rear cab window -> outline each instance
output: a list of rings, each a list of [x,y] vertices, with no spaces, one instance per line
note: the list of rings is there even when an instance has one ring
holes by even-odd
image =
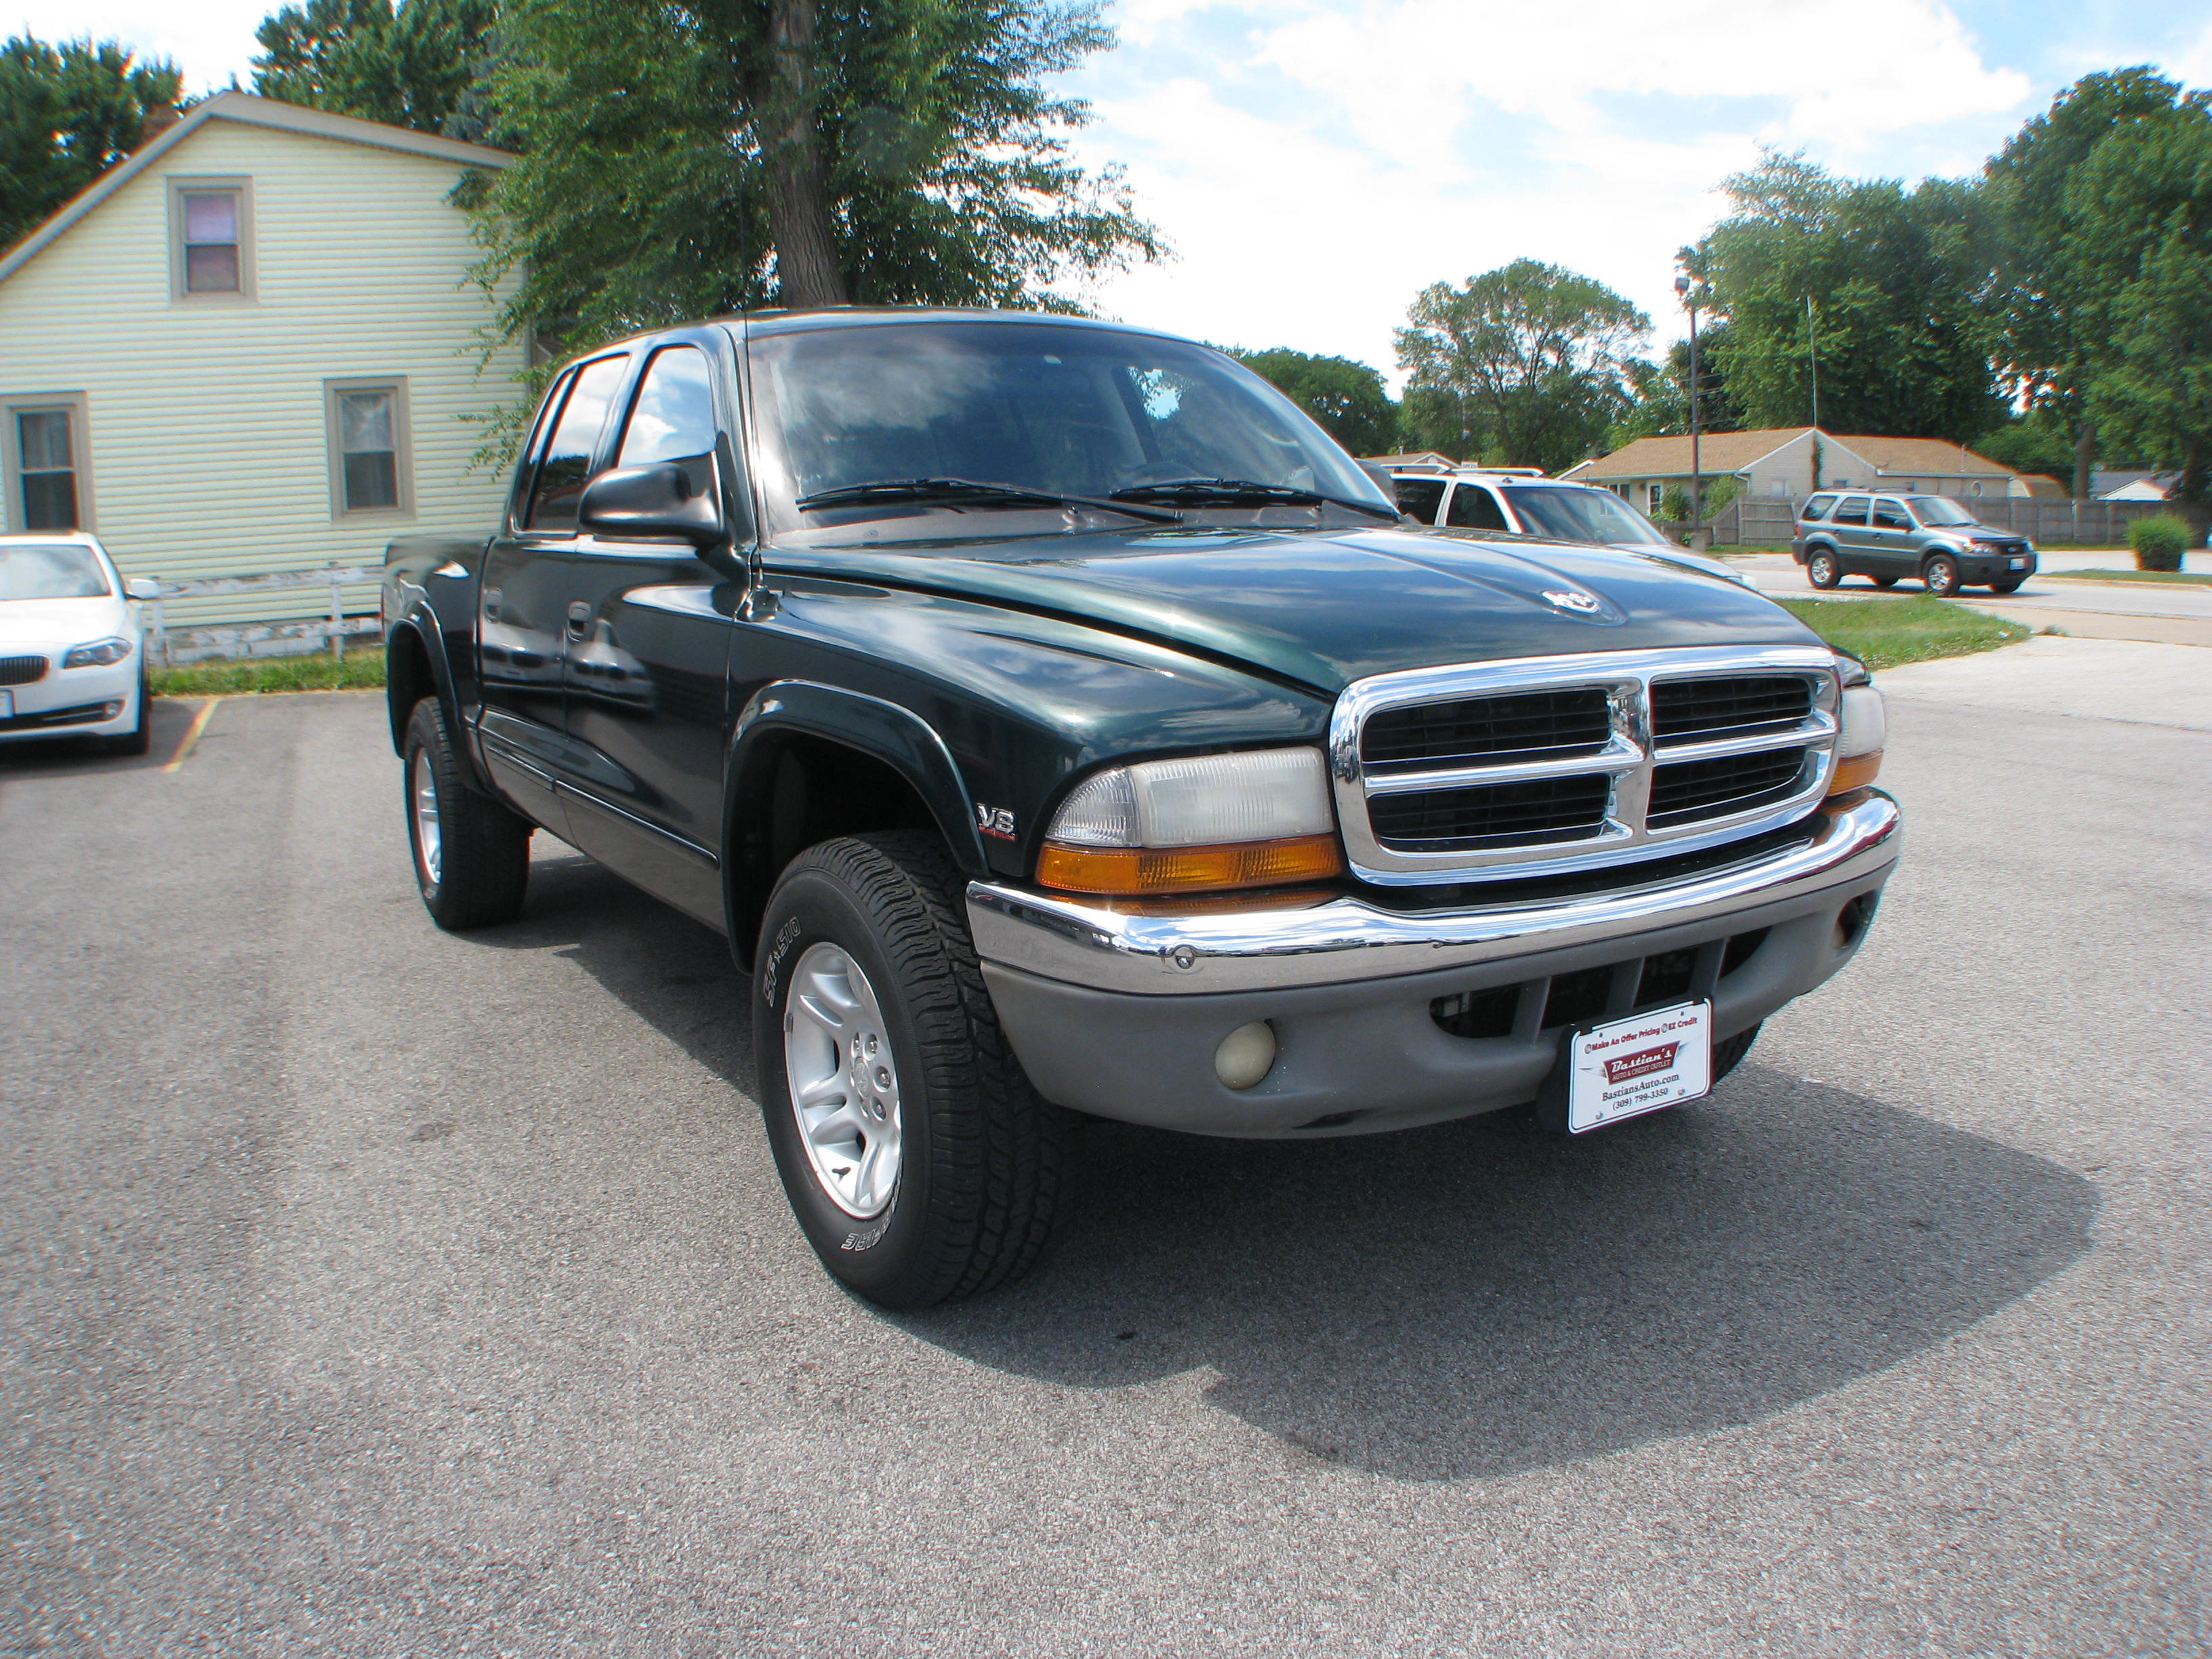
[[[1839,525],[1863,526],[1867,523],[1867,515],[1869,498],[1864,495],[1853,495],[1843,498],[1835,511],[1833,521]]]
[[[1455,486],[1448,509],[1448,524],[1453,527],[1506,531],[1511,528],[1494,493],[1481,486],[1461,483]]]
[[[1443,480],[1430,477],[1396,477],[1392,480],[1396,503],[1401,511],[1425,524],[1435,525],[1445,488]]]
[[[523,528],[542,533],[570,534],[576,529],[578,503],[589,475],[610,407],[621,386],[630,359],[625,354],[587,362],[574,375],[537,463]]]
[[[1872,523],[1875,527],[1899,531],[1909,530],[1914,527],[1901,501],[1893,498],[1880,498],[1874,502]]]

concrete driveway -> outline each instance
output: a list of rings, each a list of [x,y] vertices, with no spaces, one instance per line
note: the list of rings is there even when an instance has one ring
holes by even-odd
[[[1510,1116],[1372,1139],[1268,1146],[1103,1128],[1092,1137],[1089,1203],[1054,1260],[1016,1290],[927,1317],[889,1318],[835,1291],[789,1220],[759,1130],[738,979],[717,940],[543,839],[526,919],[469,939],[437,933],[411,890],[380,700],[342,694],[225,701],[175,772],[176,708],[148,763],[0,758],[0,895],[10,975],[0,1008],[1,1650],[118,1655],[1851,1655],[2181,1654],[2205,1651],[2212,1366],[2204,1079],[2212,738],[2123,656],[2042,666],[2103,688],[2081,708],[2025,705],[1972,659],[1899,673],[1887,780],[1911,814],[1909,853],[1866,951],[1839,980],[1772,1022],[1748,1064],[1709,1102],[1564,1145]]]

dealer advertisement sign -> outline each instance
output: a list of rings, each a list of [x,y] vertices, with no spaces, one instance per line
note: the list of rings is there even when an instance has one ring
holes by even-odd
[[[1705,1097],[1711,1089],[1712,1010],[1710,1002],[1699,1001],[1641,1013],[1572,1036],[1569,1050],[1567,1128],[1578,1134],[1626,1118]]]

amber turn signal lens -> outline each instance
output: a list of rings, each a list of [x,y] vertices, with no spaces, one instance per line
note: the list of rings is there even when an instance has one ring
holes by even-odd
[[[1872,783],[1879,774],[1882,756],[1881,749],[1868,753],[1838,760],[1827,793],[1831,797],[1863,787]]]
[[[1342,873],[1342,863],[1334,836],[1315,836],[1247,843],[1166,848],[1111,849],[1079,848],[1047,842],[1039,859],[1036,878],[1041,885],[1074,892],[1133,896],[1264,886],[1324,878]]]

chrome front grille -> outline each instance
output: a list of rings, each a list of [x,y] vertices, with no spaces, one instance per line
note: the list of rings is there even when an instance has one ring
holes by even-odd
[[[1362,878],[1386,884],[1442,882],[1616,863],[1686,852],[1762,832],[1797,817],[1823,795],[1832,769],[1839,688],[1832,653],[1813,646],[1638,651],[1516,660],[1383,675],[1357,683],[1340,696],[1331,726],[1330,763],[1347,854]]]

